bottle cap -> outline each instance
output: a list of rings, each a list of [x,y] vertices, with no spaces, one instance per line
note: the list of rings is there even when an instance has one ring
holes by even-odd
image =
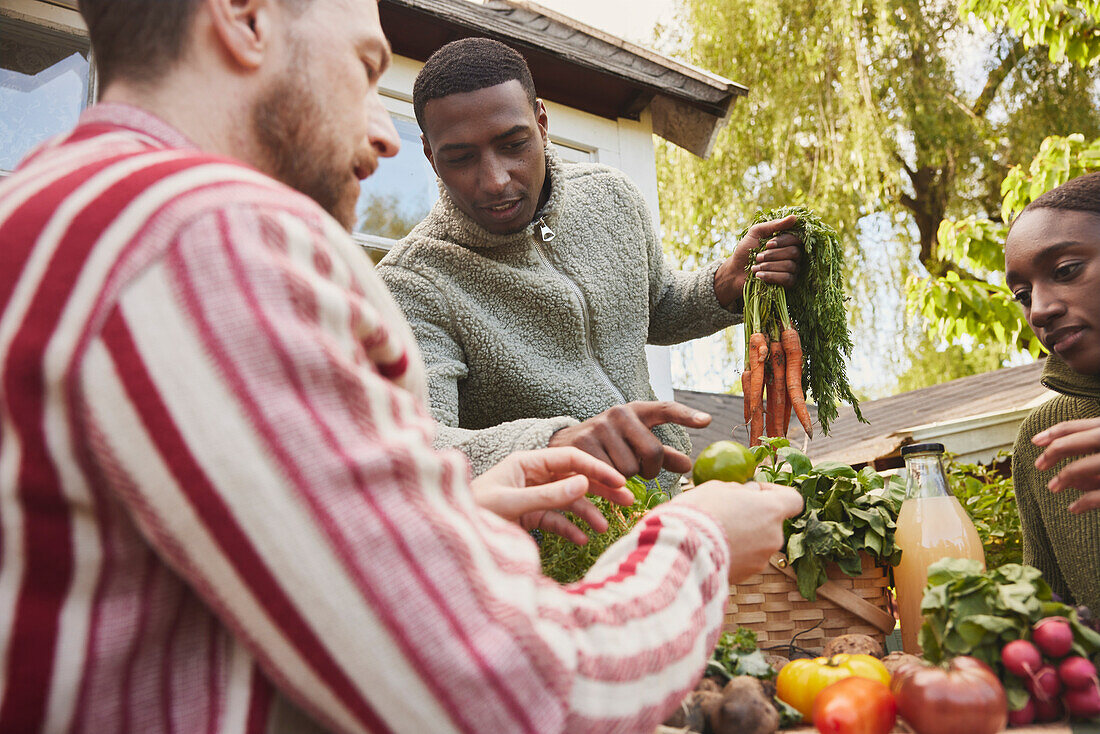
[[[937,453],[941,454],[945,452],[945,448],[943,444],[939,443],[922,443],[908,445],[901,448],[901,452],[902,457],[916,453]]]

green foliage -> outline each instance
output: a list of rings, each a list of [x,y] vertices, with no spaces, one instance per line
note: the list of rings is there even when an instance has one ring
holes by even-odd
[[[687,268],[730,253],[749,212],[790,204],[809,207],[834,226],[845,250],[844,271],[853,300],[847,307],[859,353],[871,348],[871,328],[887,322],[904,334],[902,306],[883,296],[881,289],[905,282],[910,273],[941,275],[954,271],[964,286],[942,284],[907,313],[915,321],[938,312],[938,304],[969,296],[989,305],[970,314],[972,318],[941,332],[951,337],[994,319],[1006,342],[1030,349],[1030,334],[999,317],[1015,313],[999,291],[984,297],[968,282],[985,280],[982,268],[965,268],[943,249],[937,235],[942,221],[988,216],[1000,208],[1000,185],[1008,168],[1026,161],[1048,135],[1078,133],[1100,136],[1094,73],[1066,62],[1052,63],[1044,47],[1029,52],[1011,31],[985,32],[949,2],[933,3],[916,0],[834,0],[810,4],[795,0],[682,0],[686,34],[677,52],[689,61],[746,85],[750,93],[733,105],[729,125],[718,135],[711,156],[703,161],[666,143],[659,143],[658,172],[666,251]],[[973,257],[987,264],[998,257],[991,245],[1001,243],[990,230],[975,244]],[[874,221],[875,246],[890,248],[886,258],[868,250],[867,222]],[[902,338],[884,339],[899,354]],[[882,355],[884,369],[895,355]]]
[[[636,499],[630,507],[619,507],[598,496],[589,496],[590,500],[597,506],[608,521],[608,530],[603,533],[596,533],[589,528],[585,530],[588,540],[587,544],[580,546],[551,533],[546,533],[540,542],[540,555],[543,574],[562,583],[571,583],[583,577],[608,547],[631,530],[648,510],[668,500],[668,495],[658,487],[655,492],[642,480],[637,477],[632,477],[625,483]],[[571,513],[565,512],[566,517],[580,528],[585,529],[585,523]]]
[[[1004,283],[1004,245],[1008,228],[1004,222],[1010,221],[1038,196],[1084,173],[1100,170],[1100,138],[1088,143],[1082,134],[1051,136],[1043,141],[1037,154],[1027,166],[1016,166],[1010,169],[1001,186],[1000,222],[973,216],[956,221],[944,221],[938,230],[940,251],[944,257],[964,264],[984,279],[965,279],[950,271],[942,278],[926,279],[911,277],[906,285],[910,312],[921,314],[930,333],[948,341],[967,335],[982,343],[1000,345],[1011,350],[1027,351],[1036,358],[1044,350]]]
[[[716,674],[727,679],[743,675],[747,675],[765,680],[775,679],[776,673],[757,646],[757,634],[748,628],[739,627],[735,633],[725,632],[721,635],[707,666],[707,674]]]
[[[909,365],[897,380],[895,394],[902,393],[973,375],[985,373],[1003,367],[1008,356],[1003,348],[980,342],[972,345],[946,344],[925,337],[912,352]]]
[[[837,405],[842,400],[851,404],[858,419],[864,421],[857,400],[850,387],[844,359],[850,357],[853,346],[847,322],[842,274],[844,255],[836,231],[823,222],[815,213],[803,207],[781,207],[758,212],[750,224],[781,219],[794,214],[798,221],[793,230],[803,242],[803,254],[798,280],[787,296],[782,288],[765,284],[753,275],[746,280],[744,297],[746,330],[745,351],[747,363],[749,333],[753,331],[767,333],[770,340],[778,340],[780,331],[791,322],[798,333],[803,351],[803,384],[817,407],[817,416],[823,431],[827,436],[830,423],[838,414]],[[748,232],[747,226],[738,239]]]
[[[902,553],[894,543],[897,516],[905,493],[904,484],[897,478],[885,479],[869,466],[857,471],[850,466],[836,462],[822,462],[814,466],[806,455],[790,447],[788,439],[764,439],[764,444],[750,449],[761,459],[756,479],[797,488],[806,503],[802,514],[784,522],[787,560],[796,574],[799,591],[807,599],[816,600],[816,589],[827,581],[824,564],[831,561],[850,577],[862,574],[861,552],[896,566]]]
[[[972,13],[983,20],[989,29],[1003,24],[1022,37],[1028,46],[1048,46],[1050,60],[1056,62],[1067,59],[1083,66],[1090,66],[1100,61],[1100,0],[962,0],[959,11]]]
[[[1022,563],[1022,532],[1011,477],[989,466],[962,463],[950,459],[946,469],[951,491],[967,511],[976,528],[983,545],[987,567],[994,568],[1009,563]],[[1008,458],[1002,454],[997,457],[996,464]]]

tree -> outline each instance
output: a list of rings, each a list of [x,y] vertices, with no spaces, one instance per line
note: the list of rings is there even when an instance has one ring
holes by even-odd
[[[1009,167],[1022,161],[1050,132],[1100,132],[1100,118],[1093,106],[1092,77],[1085,69],[1049,59],[1044,49],[1027,50],[1023,39],[1008,32],[986,32],[960,16],[955,4],[938,0],[826,0],[814,4],[791,0],[683,0],[683,14],[689,33],[681,51],[694,63],[746,84],[751,93],[737,103],[710,159],[702,161],[671,146],[662,144],[658,168],[667,249],[688,265],[730,252],[733,235],[757,209],[789,203],[806,205],[834,224],[844,240],[857,296],[862,288],[863,320],[881,299],[884,285],[903,282],[911,272],[976,280],[975,274],[943,252],[937,234],[944,219],[986,215],[1000,207],[999,185]],[[876,247],[897,247],[878,273],[867,273],[874,258],[860,232],[872,224],[880,229]],[[959,48],[981,49],[973,58],[959,59]],[[898,299],[877,307],[902,309]]]
[[[1004,284],[1004,246],[1009,222],[1041,194],[1077,176],[1100,169],[1100,138],[1087,142],[1084,133],[1064,136],[1055,135],[1045,138],[1030,163],[1013,167],[1000,185],[1001,205],[992,217],[971,216],[941,224],[938,234],[941,255],[966,264],[977,277],[948,277],[925,280],[911,279],[908,288],[910,309],[922,315],[930,333],[951,341],[965,335],[982,343],[997,344],[1009,349],[1025,350],[1037,357],[1042,348]],[[979,15],[991,27],[1003,22],[1022,37],[1026,45],[1047,44],[1051,61],[1067,60],[1082,68],[1096,66],[1100,59],[1100,0],[1080,0],[1075,7],[1050,0],[964,0],[962,8]]]

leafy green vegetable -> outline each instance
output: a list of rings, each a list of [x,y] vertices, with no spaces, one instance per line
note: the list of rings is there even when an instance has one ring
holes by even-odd
[[[735,633],[726,632],[722,634],[707,666],[707,672],[718,674],[726,679],[746,675],[766,680],[775,679],[776,673],[764,657],[762,653],[757,647],[756,632],[740,626]]]
[[[791,447],[788,439],[764,439],[763,445],[751,449],[760,461],[757,479],[796,488],[802,496],[805,504],[802,514],[784,523],[787,559],[796,574],[799,591],[807,599],[816,601],[816,589],[827,581],[825,563],[834,561],[845,574],[855,577],[862,573],[860,551],[896,566],[902,553],[894,543],[897,516],[905,494],[904,484],[896,476],[886,480],[869,466],[857,471],[850,466],[836,462],[822,462],[814,466],[806,455]]]
[[[747,280],[744,291],[746,344],[752,330],[768,333],[773,338],[778,338],[778,333],[772,333],[777,324],[791,321],[799,335],[803,353],[803,384],[817,406],[817,415],[823,431],[827,436],[830,424],[838,415],[837,405],[841,399],[851,404],[858,419],[865,422],[849,383],[844,360],[851,355],[853,344],[848,326],[843,287],[843,248],[835,230],[821,221],[815,213],[805,207],[787,206],[759,212],[750,225],[796,215],[798,222],[792,230],[804,243],[797,283],[788,292],[778,286],[769,285],[751,275]],[[744,237],[747,227],[738,238]]]
[[[1062,616],[1068,619],[1074,634],[1073,651],[1080,656],[1100,658],[1100,634],[1082,624],[1073,608],[1053,600],[1051,590],[1038,569],[1021,564],[1008,564],[983,572],[981,564],[975,560],[946,558],[931,565],[921,610],[925,620],[919,635],[919,641],[926,659],[936,664],[961,655],[973,656],[989,664],[1005,682],[1012,708],[1023,707],[1023,684],[1005,673],[1000,657],[1001,649],[1010,641],[1029,638],[1032,625],[1040,619],[1051,616]]]
[[[1022,534],[1019,515],[1010,474],[1000,471],[995,467],[1008,458],[1007,454],[999,454],[991,466],[961,463],[949,456],[946,468],[951,490],[973,521],[983,545],[987,566],[993,568],[1008,563],[1022,563]]]
[[[589,528],[585,530],[589,540],[587,544],[579,546],[554,534],[543,534],[540,544],[540,556],[543,573],[562,583],[570,583],[578,580],[587,572],[606,549],[634,527],[646,511],[668,500],[669,496],[656,482],[647,483],[638,477],[630,477],[625,483],[635,497],[634,504],[628,507],[619,507],[600,497],[589,496],[590,500],[597,506],[608,521],[608,530],[603,533],[596,533]],[[566,517],[584,530],[586,524],[573,514],[566,512]]]

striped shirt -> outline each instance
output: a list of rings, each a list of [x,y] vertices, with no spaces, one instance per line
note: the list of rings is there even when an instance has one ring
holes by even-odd
[[[719,633],[727,588],[728,546],[710,517],[674,503],[655,510],[578,584],[561,587],[541,575],[537,549],[525,532],[474,505],[464,457],[432,449],[434,426],[424,407],[422,367],[407,325],[362,253],[342,229],[310,200],[239,163],[203,154],[163,121],[129,106],[101,105],[86,111],[75,131],[32,152],[0,191],[0,732],[374,732],[651,731],[690,689]]]

